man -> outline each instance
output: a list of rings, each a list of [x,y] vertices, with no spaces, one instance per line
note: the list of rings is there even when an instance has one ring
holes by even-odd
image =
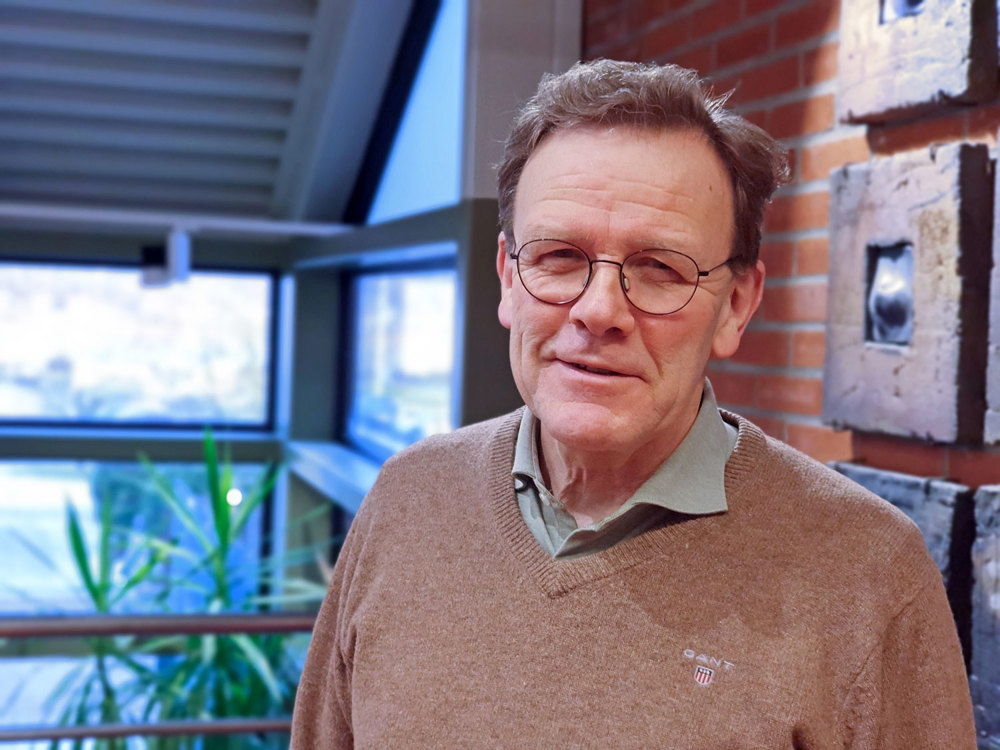
[[[389,460],[353,524],[316,627],[296,706],[292,747],[389,747],[962,748],[975,746],[971,707],[958,641],[938,573],[916,528],[892,507],[732,414],[720,413],[704,373],[709,358],[731,356],[761,299],[765,267],[757,258],[763,207],[785,172],[783,153],[773,140],[708,96],[692,71],[597,60],[546,80],[518,116],[500,168],[499,319],[510,330],[511,368],[527,409],[423,442]]]

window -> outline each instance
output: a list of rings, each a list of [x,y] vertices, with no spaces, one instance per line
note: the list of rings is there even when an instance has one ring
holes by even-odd
[[[451,405],[455,328],[455,301],[456,273],[453,268],[432,270],[364,272],[354,276],[351,284],[352,314],[352,361],[346,431],[349,442],[380,460],[428,435],[448,431],[454,427]]]
[[[369,223],[375,223],[457,203],[460,196],[460,168],[462,145],[462,115],[465,68],[465,0],[443,0],[435,23],[368,217]]]
[[[142,612],[203,613],[209,581],[204,570],[191,573],[205,553],[168,504],[164,503],[149,471],[138,463],[63,461],[0,462],[0,547],[6,551],[6,572],[0,591],[0,613],[45,613],[94,612],[94,604],[88,597],[77,568],[67,531],[67,506],[75,509],[94,570],[101,528],[102,510],[107,510],[113,590],[147,559],[135,552],[146,535],[178,549],[157,573],[169,575],[169,579],[148,580],[122,598],[115,612]],[[257,507],[227,558],[234,568],[246,571],[247,575],[226,578],[234,607],[258,592],[253,574],[260,559],[265,507]],[[189,509],[203,531],[211,539],[212,519],[204,464],[158,464],[158,469],[177,498]],[[262,479],[263,466],[237,465],[233,467],[233,486],[245,494]]]
[[[163,288],[143,288],[138,267],[66,266],[2,262],[0,270],[0,421],[129,425],[198,426],[204,423],[264,427],[269,421],[273,281],[267,274],[195,271],[188,281]]]

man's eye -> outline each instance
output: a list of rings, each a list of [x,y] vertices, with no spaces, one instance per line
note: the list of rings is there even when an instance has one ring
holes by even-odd
[[[537,256],[535,263],[542,266],[555,269],[570,268],[580,264],[586,264],[586,260],[579,251],[572,248],[554,248],[545,251]]]
[[[641,280],[656,283],[677,283],[685,281],[683,274],[671,265],[653,257],[647,257],[638,259],[630,264],[630,270]]]

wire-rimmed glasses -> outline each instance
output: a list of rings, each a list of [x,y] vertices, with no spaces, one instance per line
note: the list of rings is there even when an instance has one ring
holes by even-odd
[[[700,279],[736,259],[731,257],[710,269],[702,271],[691,257],[681,252],[664,249],[646,249],[630,254],[622,262],[592,258],[573,244],[558,239],[539,239],[526,242],[510,257],[516,261],[519,279],[529,294],[540,301],[558,305],[573,303],[588,287],[595,263],[608,263],[619,267],[620,286],[631,304],[642,312],[659,316],[675,313],[687,305],[693,297]]]

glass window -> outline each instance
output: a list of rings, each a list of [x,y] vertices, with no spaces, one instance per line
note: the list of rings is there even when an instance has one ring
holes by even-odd
[[[424,437],[453,429],[451,406],[455,324],[456,271],[448,270],[360,273],[353,281],[353,370],[346,432],[350,442],[381,459]]]
[[[443,0],[371,208],[367,221],[374,223],[456,203],[460,196],[460,175],[462,140],[462,115],[465,60],[465,0]]]
[[[92,573],[97,571],[102,521],[107,522],[110,560],[110,588],[113,598],[150,557],[142,543],[151,538],[172,550],[153,574],[127,593],[110,608],[113,613],[142,612],[204,613],[213,594],[224,590],[229,602],[225,609],[237,609],[257,592],[262,536],[263,506],[256,508],[228,554],[227,575],[219,576],[203,564],[207,552],[192,531],[162,497],[164,487],[158,487],[149,469],[134,463],[32,461],[28,462],[0,462],[0,545],[6,556],[4,581],[0,584],[0,614],[92,612],[97,608],[84,587],[68,530],[67,507],[75,509]],[[208,499],[206,471],[203,464],[169,464],[157,467],[171,493],[187,508],[210,543],[214,542],[212,512]],[[232,502],[241,501],[262,478],[263,467],[251,465],[234,465]]]
[[[264,425],[268,422],[272,280],[268,275],[195,271],[188,281],[161,288],[142,287],[140,269],[133,267],[85,267],[8,263],[0,265],[0,421],[57,422],[175,425],[199,425],[206,422],[236,426]]]

